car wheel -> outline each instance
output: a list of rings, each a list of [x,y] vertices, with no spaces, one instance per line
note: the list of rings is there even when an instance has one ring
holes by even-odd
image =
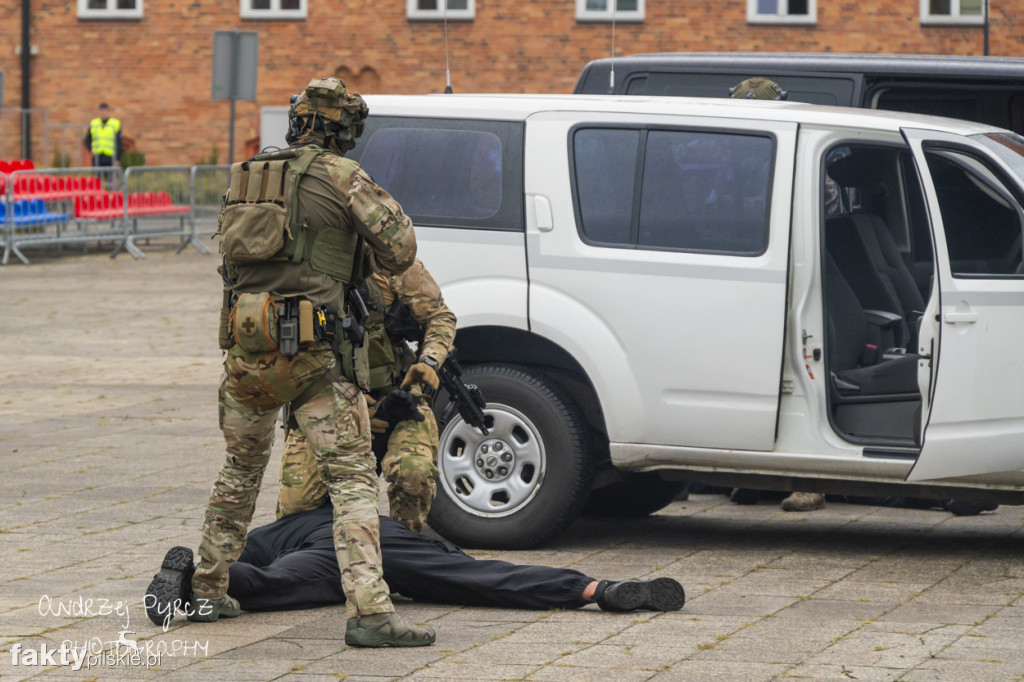
[[[587,429],[580,411],[566,391],[548,376],[527,367],[495,364],[470,367],[463,374],[464,383],[477,385],[488,403],[484,409],[488,435],[469,425],[450,407],[447,394],[441,391],[435,404],[440,430],[438,457],[438,491],[428,518],[432,529],[460,546],[483,548],[522,549],[539,546],[566,528],[579,513],[589,493],[592,476],[592,463],[587,445]]]
[[[583,511],[584,515],[604,517],[635,518],[647,516],[662,509],[675,500],[686,487],[686,482],[666,481],[652,473],[641,473],[623,472],[624,480],[593,490]]]

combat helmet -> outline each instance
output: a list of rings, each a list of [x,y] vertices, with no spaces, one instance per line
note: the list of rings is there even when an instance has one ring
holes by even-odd
[[[744,80],[730,89],[730,96],[734,98],[768,100],[784,100],[787,96],[787,92],[782,90],[776,82],[766,78],[755,77]]]
[[[318,142],[340,154],[344,154],[355,146],[355,140],[362,134],[369,109],[360,95],[347,89],[343,81],[335,77],[312,79],[301,94],[291,96],[291,104],[288,114],[288,131],[285,139],[290,145],[299,142]]]

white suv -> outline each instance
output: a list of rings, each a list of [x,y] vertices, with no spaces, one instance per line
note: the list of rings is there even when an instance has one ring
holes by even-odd
[[[488,434],[469,426],[441,400],[440,487],[429,521],[437,531],[464,545],[521,548],[540,544],[564,528],[587,506],[593,513],[647,514],[671,502],[683,480],[760,489],[904,495],[1010,504],[1024,503],[1024,361],[1016,354],[1024,334],[1024,272],[1021,243],[1024,214],[1024,138],[1000,129],[947,119],[780,102],[672,98],[432,95],[366,97],[372,114],[354,155],[415,219],[420,253],[459,319],[457,350],[468,382],[480,385],[487,399]]]

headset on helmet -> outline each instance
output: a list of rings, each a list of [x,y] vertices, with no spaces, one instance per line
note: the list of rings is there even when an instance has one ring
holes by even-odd
[[[299,142],[321,142],[341,155],[355,146],[355,139],[362,134],[369,109],[360,95],[347,89],[343,81],[335,77],[312,79],[302,93],[291,96],[286,140],[290,145]]]

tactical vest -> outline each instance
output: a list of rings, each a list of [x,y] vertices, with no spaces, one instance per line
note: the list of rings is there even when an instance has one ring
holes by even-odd
[[[302,177],[316,158],[328,152],[317,145],[301,147],[258,155],[249,161],[231,165],[231,179],[218,220],[218,234],[221,238],[220,251],[229,265],[273,261],[306,262],[314,269],[343,284],[362,280],[363,240],[356,232],[297,221],[298,209],[296,194]]]
[[[375,391],[394,388],[401,379],[403,371],[414,359],[407,346],[400,340],[392,340],[387,333],[385,323],[387,309],[380,286],[372,278],[368,278],[366,282],[368,293],[367,307],[369,314],[364,322],[368,352],[369,376],[367,390]]]
[[[94,118],[90,123],[91,149],[92,154],[99,155],[114,156],[115,152],[115,139],[117,134],[120,130],[120,121],[115,118],[108,118],[104,124],[102,118]]]

